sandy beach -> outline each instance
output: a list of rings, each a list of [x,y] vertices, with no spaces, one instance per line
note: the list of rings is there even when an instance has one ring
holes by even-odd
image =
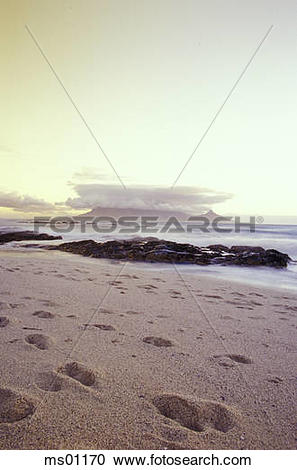
[[[158,269],[158,265],[123,263],[94,260],[57,252],[32,252],[2,251],[0,261],[0,449],[293,449],[297,447],[294,432],[296,410],[296,338],[297,294],[292,291],[262,288],[186,273],[180,268]]]

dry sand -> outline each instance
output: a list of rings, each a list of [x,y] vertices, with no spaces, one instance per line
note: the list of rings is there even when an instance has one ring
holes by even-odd
[[[172,267],[162,270],[157,267],[86,259],[75,255],[47,252],[22,253],[0,251],[0,449],[296,449],[294,432],[296,409],[296,336],[297,296],[294,292],[264,289],[186,273],[179,267],[182,276]]]

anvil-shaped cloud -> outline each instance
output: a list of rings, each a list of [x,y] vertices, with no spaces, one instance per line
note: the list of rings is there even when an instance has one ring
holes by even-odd
[[[185,213],[196,213],[210,208],[216,204],[230,199],[232,195],[228,193],[215,191],[207,188],[187,187],[179,187],[172,189],[165,187],[158,187],[138,185],[128,187],[125,191],[121,186],[112,184],[74,184],[73,188],[77,195],[77,197],[67,199],[66,205],[73,209],[92,209],[96,207],[116,209],[131,209],[165,211],[181,211]]]
[[[43,213],[50,215],[72,212],[91,210],[97,207],[108,209],[115,209],[119,210],[128,209],[162,212],[181,212],[187,214],[196,213],[200,213],[211,208],[216,204],[223,202],[231,198],[231,194],[217,191],[206,188],[188,187],[179,187],[172,189],[165,187],[159,187],[139,185],[130,186],[125,191],[120,185],[101,183],[85,183],[77,184],[71,183],[72,188],[76,195],[75,197],[69,197],[65,202],[51,203],[41,199],[27,195],[21,195],[16,192],[10,192],[0,191],[0,207],[11,209],[15,212],[32,213],[38,214]]]

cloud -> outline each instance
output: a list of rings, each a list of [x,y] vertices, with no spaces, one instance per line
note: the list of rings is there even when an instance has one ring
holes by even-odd
[[[64,202],[59,202],[51,203],[39,198],[33,197],[29,195],[21,195],[16,192],[0,191],[0,208],[4,208],[11,209],[15,212],[55,215],[83,212],[98,207],[106,209],[124,209],[153,210],[159,213],[166,212],[181,212],[189,214],[196,214],[211,209],[215,205],[230,199],[232,195],[228,193],[216,191],[208,188],[186,187],[180,187],[172,189],[165,187],[159,187],[139,185],[129,186],[126,191],[119,185],[101,182],[103,183],[71,183],[72,188],[77,195],[74,197],[70,197]],[[88,170],[84,169],[78,174],[83,179],[89,176],[96,177],[93,171],[89,175]],[[105,175],[100,175],[100,180]]]
[[[231,198],[231,194],[212,190],[207,188],[187,187],[179,187],[172,190],[166,187],[136,186],[132,186],[125,190],[120,186],[112,184],[74,184],[73,188],[78,197],[68,198],[65,205],[73,209],[91,209],[98,206],[102,208],[145,209],[153,209],[159,211],[182,211],[188,213],[195,213],[210,209],[214,205],[225,201]]]
[[[20,195],[16,192],[8,192],[0,191],[0,208],[10,208],[15,211],[24,212],[38,212],[51,211],[55,210],[55,205],[47,202],[42,199],[35,198],[28,195]]]

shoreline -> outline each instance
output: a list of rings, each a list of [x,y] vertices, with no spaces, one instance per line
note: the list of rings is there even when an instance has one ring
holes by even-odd
[[[297,292],[297,261],[289,257],[286,253],[273,249],[259,247],[257,244],[249,245],[233,245],[229,247],[225,245],[219,244],[197,246],[192,244],[166,240],[160,240],[154,237],[127,239],[97,240],[84,239],[69,241],[53,240],[49,246],[46,241],[55,237],[49,233],[35,233],[28,231],[5,232],[9,239],[15,238],[20,241],[0,244],[0,252],[25,251],[29,253],[39,252],[46,249],[50,251],[80,255],[86,258],[96,258],[97,262],[102,259],[129,262],[138,270],[139,265],[145,269],[160,269],[166,271],[169,265],[176,264],[184,272],[201,276],[229,281],[261,288],[269,288],[276,285],[282,290],[286,290],[290,292]],[[27,244],[31,234],[33,238],[33,243]],[[23,236],[27,241],[21,241]]]
[[[8,318],[8,324],[0,328],[1,372],[0,393],[9,409],[11,422],[3,422],[5,411],[0,407],[0,447],[4,449],[92,449],[295,449],[293,410],[296,405],[295,385],[297,294],[283,290],[258,288],[183,272],[181,278],[178,272],[135,268],[135,264],[61,255],[16,252],[5,257],[3,249],[0,262],[1,304],[0,316]],[[22,417],[18,404],[22,400],[29,414]],[[192,421],[187,420],[190,409]]]
[[[179,269],[183,272],[194,276],[198,276],[239,284],[243,286],[257,287],[261,289],[271,290],[271,285],[274,281],[272,278],[266,280],[267,276],[263,276],[262,280],[256,280],[261,278],[260,273],[266,273],[276,277],[280,273],[290,273],[289,268],[278,269],[262,266],[253,267],[241,266],[232,266],[214,265],[202,266],[183,263],[177,265]],[[161,271],[165,273],[174,269],[170,263],[131,261],[119,260],[104,258],[98,258],[86,257],[71,253],[55,250],[46,250],[40,247],[32,248],[19,247],[19,248],[3,245],[0,249],[0,256],[11,256],[18,255],[31,258],[32,257],[42,258],[52,257],[55,259],[67,259],[71,262],[76,263],[76,261],[100,265],[101,266],[117,263],[126,263],[136,270]],[[297,291],[297,284],[289,279],[292,285],[286,285],[273,287],[274,290],[285,291],[292,294]],[[229,275],[233,270],[234,275],[230,276]],[[239,276],[246,273],[244,278]]]

